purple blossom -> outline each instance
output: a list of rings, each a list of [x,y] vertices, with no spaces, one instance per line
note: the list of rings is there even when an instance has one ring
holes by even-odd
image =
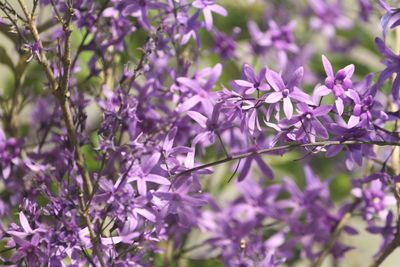
[[[207,196],[200,194],[190,194],[190,191],[192,191],[192,185],[189,180],[175,190],[170,192],[159,191],[153,194],[159,198],[163,201],[165,201],[165,205],[163,207],[162,213],[167,214],[176,214],[179,219],[179,225],[186,228],[191,227],[197,224],[197,220],[196,219],[198,211],[198,207],[202,207],[208,203]]]
[[[393,224],[393,223],[394,216],[391,210],[387,215],[385,221],[385,225],[381,227],[373,225],[366,228],[367,231],[374,234],[380,234],[383,236],[383,240],[380,247],[379,251],[377,252],[375,256],[382,252],[382,251],[393,239],[396,232],[396,228]]]
[[[133,3],[128,4],[125,8],[121,14],[125,16],[130,15],[138,18],[141,24],[145,29],[149,29],[150,28],[150,24],[148,16],[148,10],[151,9],[164,9],[168,6],[166,4],[160,3],[156,1],[146,0],[133,0]]]
[[[370,16],[373,11],[373,5],[370,0],[358,0],[359,5],[360,7],[360,11],[359,13],[361,18],[365,21],[369,21]]]
[[[29,62],[35,57],[37,58],[39,62],[42,60],[40,55],[41,51],[44,48],[40,47],[40,46],[39,42],[33,42],[35,43],[28,44],[24,44],[24,47],[29,51],[30,55],[30,57],[25,61]]]
[[[353,11],[343,0],[273,1],[269,3],[241,2],[240,9],[230,3],[227,7],[242,18],[223,19],[220,30],[214,27],[215,13],[226,17],[227,11],[215,0],[168,0],[98,1],[78,0],[73,2],[42,0],[37,6],[27,5],[28,13],[36,17],[26,23],[25,12],[14,14],[12,1],[0,7],[4,16],[0,21],[0,30],[14,51],[29,52],[12,54],[0,46],[0,62],[14,70],[5,74],[4,90],[0,90],[0,144],[0,236],[5,248],[0,256],[1,264],[36,266],[137,266],[172,265],[184,259],[201,259],[200,265],[221,264],[228,266],[278,266],[286,261],[289,265],[306,258],[313,262],[326,255],[320,249],[330,246],[329,254],[339,260],[351,247],[336,240],[338,227],[350,213],[362,217],[367,230],[382,237],[380,252],[398,235],[391,209],[396,202],[394,186],[400,179],[394,172],[399,133],[396,128],[399,86],[398,57],[380,39],[376,40],[378,49],[385,58],[386,69],[380,73],[377,83],[372,87],[374,72],[362,77],[364,73],[373,71],[374,57],[357,60],[358,72],[353,78],[354,64],[337,70],[324,55],[321,64],[315,65],[315,59],[324,48],[336,53],[335,58],[342,60],[347,52],[367,51],[369,32],[364,30],[365,20],[376,21],[376,15],[369,0],[358,0]],[[352,180],[353,186],[351,193],[360,202],[348,203],[342,198],[341,182],[331,183],[364,170],[367,166],[372,175]],[[399,26],[399,10],[379,0],[386,13],[381,21],[384,38],[388,29]],[[323,67],[327,76],[322,85],[317,83],[318,73]],[[341,231],[351,235],[359,233],[346,224]],[[387,96],[385,80],[391,80],[392,98]],[[238,34],[243,23],[247,23],[249,33]],[[37,56],[40,64],[23,64]],[[360,168],[349,174],[344,168],[352,169],[356,163]],[[333,176],[328,173],[327,164],[337,172]],[[305,174],[297,172],[302,162]],[[331,158],[343,150],[343,156]],[[47,8],[54,13],[46,17]],[[325,159],[314,155],[325,153]],[[312,30],[302,29],[309,24]],[[364,20],[356,23],[356,16]],[[69,41],[69,28],[73,31]]]
[[[276,23],[276,22],[272,20],[268,23],[269,28],[267,32],[268,35],[270,40],[270,45],[277,49],[279,51],[286,51],[294,53],[297,53],[299,50],[298,46],[295,44],[294,39],[292,32],[295,26],[295,22],[290,22],[289,24],[281,26]]]
[[[283,102],[283,109],[285,114],[288,119],[291,119],[293,114],[293,105],[291,99],[297,100],[297,101],[305,103],[309,101],[309,96],[301,91],[298,87],[300,85],[303,74],[303,68],[298,68],[293,74],[286,86],[279,74],[269,69],[266,73],[266,78],[268,82],[275,91],[267,95],[265,99],[265,103],[272,103]]]
[[[400,21],[397,16],[399,14],[400,10],[399,8],[393,8],[388,5],[384,0],[378,0],[379,5],[384,9],[386,10],[386,14],[381,18],[382,31],[384,40],[386,39],[386,36],[389,25],[390,25],[390,28],[393,28],[399,26],[400,22]],[[393,22],[393,18],[397,19]]]
[[[251,168],[253,165],[255,162],[260,169],[262,175],[270,179],[274,179],[274,175],[271,169],[264,161],[260,155],[253,155],[255,156],[247,157],[243,162],[239,171],[238,181],[240,182],[244,180],[250,173]],[[245,152],[250,152],[255,151],[258,149],[255,147],[251,148],[250,148]]]
[[[295,44],[294,39],[292,32],[295,26],[295,22],[291,22],[286,25],[278,25],[275,21],[271,20],[268,23],[268,30],[264,32],[261,31],[257,24],[253,21],[249,21],[247,25],[248,27],[251,38],[250,43],[252,47],[254,53],[258,55],[263,55],[272,49],[275,53],[270,55],[274,56],[277,55],[277,61],[279,62],[279,66],[283,68],[287,65],[287,52],[297,53],[299,50],[298,46]]]
[[[311,19],[310,24],[312,28],[320,30],[329,37],[333,37],[337,29],[342,29],[347,30],[352,27],[352,22],[347,17],[343,15],[343,6],[341,0],[336,0],[331,2],[327,2],[322,0],[309,0],[310,6],[315,15],[316,16]]]
[[[326,105],[314,108],[312,108],[306,104],[302,103],[298,103],[297,107],[299,114],[290,119],[285,119],[279,122],[280,124],[287,127],[295,125],[297,127],[296,136],[297,140],[301,140],[307,137],[311,142],[314,141],[316,136],[318,136],[325,139],[329,137],[328,132],[324,126],[319,120],[318,117],[325,116],[332,109],[332,105]]]
[[[45,262],[47,257],[47,256],[39,247],[39,245],[40,239],[38,235],[34,235],[31,240],[32,241],[27,241],[18,237],[14,237],[14,239],[16,243],[19,247],[16,252],[10,259],[12,261],[16,262],[16,263],[20,262],[24,259],[26,259],[27,265],[29,267],[34,267],[39,266],[40,262]]]
[[[170,185],[170,181],[164,177],[157,174],[150,173],[157,164],[160,158],[161,154],[159,153],[154,153],[152,156],[148,157],[146,161],[145,161],[139,166],[129,174],[127,181],[128,182],[136,181],[137,185],[138,191],[141,195],[147,195],[147,184],[149,182],[161,185]]]
[[[213,32],[214,40],[214,46],[212,49],[213,52],[219,54],[222,60],[234,59],[235,58],[235,52],[237,45],[235,41],[241,29],[237,27],[233,29],[231,36],[229,36],[222,32],[216,31]]]
[[[21,152],[23,141],[24,140],[13,138],[14,137],[7,139],[5,135],[5,134],[1,128],[0,130],[0,166],[1,174],[4,179],[7,179],[10,175],[12,170],[12,166],[16,164],[19,162],[18,158]]]
[[[181,40],[181,45],[184,45],[188,43],[191,38],[193,38],[196,42],[199,47],[200,45],[200,38],[198,33],[198,29],[200,29],[202,25],[198,20],[198,18],[200,14],[200,12],[199,11],[194,14],[194,15],[190,17],[184,16],[180,16],[179,15],[178,20],[181,25],[185,25],[183,27],[182,39]]]
[[[325,71],[328,77],[325,80],[325,86],[320,87],[317,91],[317,95],[326,95],[330,92],[327,89],[331,90],[335,97],[335,103],[338,114],[342,116],[344,109],[344,101],[347,97],[346,96],[346,91],[352,87],[352,83],[351,78],[354,72],[354,64],[349,65],[342,69],[341,69],[334,74],[332,66],[328,59],[324,56],[322,56],[322,60]]]
[[[243,75],[243,79],[239,80],[235,80],[234,83],[239,86],[245,88],[245,94],[253,94],[256,90],[265,91],[269,90],[270,89],[269,85],[265,82],[265,75],[267,71],[266,67],[262,68],[257,76],[254,71],[248,64],[244,64],[242,70]]]
[[[378,80],[374,86],[374,92],[376,92],[377,88],[380,88],[386,80],[390,79],[394,75],[392,74],[397,74],[392,87],[391,91],[393,98],[397,100],[399,98],[400,82],[400,56],[397,55],[390,50],[380,38],[376,38],[375,41],[378,50],[386,59],[381,62],[386,66],[386,69],[381,72],[379,76]]]
[[[362,99],[361,99],[359,94],[355,90],[349,89],[346,95],[353,100],[355,104],[353,111],[353,115],[351,115],[349,119],[348,126],[350,128],[358,126],[359,123],[361,127],[373,127],[372,122],[374,118],[379,118],[383,120],[387,120],[388,116],[382,111],[377,110],[375,106],[380,106],[379,102],[373,99],[372,95],[368,95]]]
[[[180,77],[176,79],[180,84],[184,85],[184,89],[188,88],[192,90],[193,92],[183,103],[178,106],[178,111],[183,112],[187,111],[195,107],[199,103],[201,103],[203,107],[207,112],[211,112],[214,103],[212,94],[210,91],[212,90],[220,76],[222,71],[222,64],[218,64],[211,68],[207,68],[195,74],[195,77],[192,79],[185,77]],[[208,77],[208,79],[205,78]]]
[[[222,16],[227,16],[227,11],[221,6],[217,4],[216,5],[216,0],[196,0],[191,4],[196,8],[201,9],[203,13],[205,21],[206,29],[210,31],[212,29],[213,25],[213,21],[212,12],[216,13]]]
[[[396,200],[394,196],[389,195],[385,192],[386,184],[382,182],[386,175],[384,174],[376,173],[365,178],[354,182],[357,186],[352,190],[352,194],[362,200],[363,204],[361,208],[364,219],[370,221],[377,215],[384,221],[389,212],[387,208],[395,204]],[[368,188],[362,188],[361,185],[365,183],[369,183]]]

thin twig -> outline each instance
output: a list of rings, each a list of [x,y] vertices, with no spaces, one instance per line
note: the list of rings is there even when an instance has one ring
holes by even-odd
[[[400,237],[397,233],[395,237],[383,250],[374,260],[369,266],[370,267],[378,267],[396,248],[398,248],[400,241]]]
[[[382,146],[400,146],[400,143],[395,142],[375,141],[347,140],[349,141],[323,141],[303,144],[299,143],[292,143],[285,145],[249,152],[223,159],[219,160],[209,163],[197,166],[183,171],[171,176],[170,179],[174,179],[178,177],[191,174],[193,172],[228,162],[237,160],[257,155],[272,152],[303,147],[324,147],[336,145],[343,145],[366,144]]]
[[[63,75],[59,84],[45,54],[44,49],[41,49],[39,53],[41,57],[39,63],[43,66],[52,91],[60,104],[65,124],[67,130],[71,148],[74,152],[75,156],[75,162],[84,181],[84,187],[86,195],[91,195],[93,188],[91,182],[90,177],[78,140],[73,121],[70,103],[68,98],[69,90],[69,83],[71,64],[70,51],[71,21],[74,11],[71,5],[69,8],[69,15],[63,27],[65,35],[64,44],[64,54],[62,58],[63,64]],[[83,192],[79,192],[79,196],[80,212],[88,228],[94,253],[97,257],[101,267],[106,267],[99,246],[99,241],[95,234],[91,220],[86,207]],[[27,25],[37,43],[38,43],[41,48],[43,45],[35,22],[28,11],[26,4],[22,0],[18,0],[19,3],[27,21]]]
[[[335,243],[339,237],[343,229],[346,225],[349,219],[351,218],[352,214],[358,205],[361,201],[361,199],[360,198],[356,198],[351,205],[348,210],[342,217],[338,223],[328,242],[326,243],[325,247],[314,264],[310,265],[313,267],[320,267],[325,259],[329,254]]]

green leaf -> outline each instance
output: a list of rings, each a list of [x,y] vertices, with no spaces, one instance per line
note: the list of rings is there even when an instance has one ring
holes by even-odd
[[[4,64],[9,67],[13,72],[15,68],[13,63],[6,50],[4,47],[0,46],[0,63]]]
[[[94,149],[95,147],[95,149],[100,147],[99,139],[98,135],[98,131],[95,131],[91,133],[89,137],[90,140],[93,146]]]
[[[85,145],[81,147],[82,152],[84,155],[84,156],[88,170],[90,171],[88,172],[98,171],[100,168],[100,163],[96,158],[97,155],[93,148],[89,145]]]
[[[202,260],[197,260],[191,259],[189,262],[188,266],[193,267],[221,267],[225,266],[221,262],[214,259]]]
[[[351,184],[351,179],[348,174],[342,173],[343,174],[339,174],[335,179],[334,178],[330,184],[330,190],[332,199],[335,201],[341,200],[347,197],[350,193],[352,187]]]

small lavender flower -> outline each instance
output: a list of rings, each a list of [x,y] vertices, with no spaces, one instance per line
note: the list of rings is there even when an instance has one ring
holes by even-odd
[[[3,130],[1,128],[0,131],[0,168],[1,174],[5,180],[6,179],[10,176],[12,170],[12,166],[17,163],[18,163],[18,157],[19,157],[22,150],[23,140],[15,138],[11,138],[7,139]]]
[[[303,103],[298,103],[297,107],[299,115],[297,115],[290,119],[281,120],[279,124],[283,126],[287,127],[295,125],[297,127],[296,136],[298,140],[302,140],[303,138],[308,137],[311,141],[315,141],[315,135],[325,139],[329,137],[328,133],[326,129],[323,124],[319,121],[318,117],[325,116],[332,109],[332,105],[326,105],[314,108],[309,107],[308,105]]]
[[[196,42],[198,47],[199,46],[200,48],[200,38],[198,33],[198,29],[200,29],[202,25],[202,23],[198,21],[198,18],[200,14],[200,12],[199,11],[194,14],[194,15],[190,17],[184,16],[180,16],[177,18],[179,23],[183,26],[183,30],[181,42],[180,41],[181,45],[184,45],[188,43],[191,38],[193,38]]]
[[[138,18],[142,26],[146,29],[150,29],[150,23],[148,17],[148,13],[150,9],[163,9],[167,8],[167,5],[163,3],[155,2],[157,1],[145,0],[132,0],[133,3],[129,3],[125,8],[122,13],[122,15],[126,16],[130,15]]]
[[[309,102],[310,100],[308,95],[300,91],[298,87],[300,85],[303,74],[303,68],[298,68],[293,74],[293,75],[287,84],[284,83],[280,75],[272,70],[268,70],[266,73],[266,78],[268,82],[275,91],[267,95],[264,102],[272,104],[283,101],[283,109],[285,114],[288,119],[291,119],[293,114],[293,105],[291,99],[297,100],[297,101],[305,103]]]
[[[380,254],[387,246],[393,239],[397,229],[397,227],[393,224],[394,220],[394,216],[392,211],[389,211],[386,217],[385,221],[385,225],[381,227],[373,225],[366,228],[367,231],[374,234],[378,234],[382,235],[383,239],[379,251],[374,255],[376,256]]]
[[[167,192],[159,191],[154,193],[155,196],[159,198],[163,201],[165,201],[165,206],[163,206],[163,212],[166,214],[176,214],[179,219],[179,225],[186,228],[195,226],[197,224],[198,208],[208,204],[207,196],[200,194],[194,194],[189,192],[193,190],[191,181],[187,181],[175,190],[171,192]]]
[[[316,94],[321,95],[325,95],[331,92],[325,89],[328,88],[334,95],[336,100],[335,101],[336,108],[339,115],[342,115],[344,110],[344,104],[343,100],[347,98],[346,93],[347,90],[352,87],[352,83],[351,78],[354,72],[354,64],[349,65],[342,69],[341,69],[334,74],[332,66],[328,59],[323,55],[322,60],[325,71],[328,77],[325,80],[325,87],[318,88]]]
[[[332,1],[333,3],[322,0],[309,0],[310,6],[315,15],[310,22],[311,28],[321,30],[325,35],[329,37],[333,37],[337,29],[349,30],[352,26],[352,22],[347,17],[343,15],[343,8],[342,1],[338,0]]]
[[[206,29],[210,31],[212,29],[213,25],[213,21],[212,12],[216,13],[222,16],[227,16],[227,11],[221,6],[217,4],[216,5],[216,0],[195,0],[192,4],[194,8],[195,7],[202,10],[204,17],[205,21]]]
[[[378,118],[386,121],[388,117],[386,113],[380,110],[377,110],[376,107],[381,105],[370,95],[367,95],[361,99],[359,94],[355,90],[349,89],[346,95],[354,101],[353,115],[351,115],[349,119],[348,126],[350,128],[358,126],[359,123],[361,127],[374,127],[372,122],[374,118]]]
[[[238,181],[240,182],[247,178],[250,173],[252,167],[255,162],[260,169],[262,174],[262,175],[270,179],[273,179],[274,177],[273,171],[271,169],[265,162],[260,155],[253,155],[255,156],[248,157],[245,159],[243,164],[241,164],[241,167],[239,171]],[[258,147],[253,147],[251,148],[244,152],[249,152],[256,151]]]
[[[29,62],[35,57],[37,58],[40,63],[41,59],[41,54],[40,56],[41,50],[44,48],[40,47],[40,46],[39,42],[33,42],[35,43],[25,44],[22,46],[29,51],[30,55],[30,57],[25,61]]]
[[[387,174],[383,173],[376,173],[362,179],[354,180],[353,182],[356,186],[352,190],[352,194],[357,197],[361,199],[363,204],[361,208],[363,216],[365,220],[370,221],[374,219],[375,215],[377,215],[382,219],[380,220],[385,220],[389,212],[388,208],[396,203],[396,200],[394,196],[390,195],[385,191],[387,184],[390,179]],[[361,186],[364,184],[368,184],[367,188]]]
[[[269,37],[270,41],[270,45],[279,51],[286,51],[294,53],[297,53],[299,50],[298,46],[295,44],[294,39],[293,33],[292,33],[295,26],[295,22],[290,22],[289,24],[285,25],[278,25],[275,21],[271,20],[268,25],[269,27],[267,34]]]
[[[190,110],[194,107],[199,103],[201,103],[203,107],[207,112],[211,112],[214,103],[213,99],[213,95],[210,91],[212,90],[220,76],[222,71],[222,64],[217,64],[212,68],[206,68],[195,74],[193,78],[182,77],[178,77],[177,81],[184,86],[183,90],[188,88],[194,91],[188,95],[189,97],[183,103],[178,106],[178,111],[183,112]],[[208,79],[205,78],[208,77]]]
[[[237,45],[235,41],[240,31],[240,28],[236,27],[237,28],[234,28],[232,33],[231,36],[229,36],[222,32],[216,31],[213,32],[214,40],[214,45],[212,49],[213,52],[219,54],[222,60],[226,60],[235,58],[235,52]]]
[[[234,83],[239,86],[245,88],[245,94],[253,94],[256,90],[265,91],[269,90],[270,88],[268,84],[267,85],[265,77],[267,70],[267,68],[265,67],[261,69],[258,75],[256,75],[253,69],[248,64],[244,64],[242,70],[243,75],[243,79],[239,80],[234,80]]]
[[[400,13],[400,9],[398,8],[393,8],[389,5],[383,0],[378,0],[379,5],[384,9],[386,10],[386,14],[383,16],[381,20],[382,30],[384,41],[386,38],[386,34],[389,26],[389,24],[391,29],[400,25],[400,19],[396,18],[396,19],[393,23],[392,18],[396,16]]]
[[[381,72],[379,76],[378,80],[374,86],[374,92],[376,92],[378,88],[380,88],[386,80],[390,79],[394,75],[392,74],[397,74],[395,79],[393,83],[391,91],[393,98],[397,100],[399,98],[400,84],[400,56],[396,54],[392,51],[385,45],[384,41],[379,38],[375,38],[375,42],[378,50],[386,59],[382,61],[385,66],[386,64],[386,69]]]
[[[368,22],[372,12],[373,12],[373,5],[370,0],[358,0],[358,1],[360,8],[360,13],[359,11],[360,16],[364,21]]]
[[[147,183],[153,183],[161,185],[170,185],[170,181],[164,177],[159,175],[150,173],[157,164],[161,155],[160,153],[155,153],[146,159],[137,169],[132,171],[129,175],[127,182],[136,181],[137,185],[138,191],[141,195],[147,195]]]

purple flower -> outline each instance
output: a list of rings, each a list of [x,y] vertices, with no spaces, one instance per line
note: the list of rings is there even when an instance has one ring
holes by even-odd
[[[299,51],[299,50],[298,46],[294,43],[294,38],[292,32],[295,26],[295,22],[290,22],[289,24],[281,26],[276,23],[275,21],[271,20],[268,24],[269,28],[267,32],[267,34],[269,37],[271,46],[275,48],[279,51],[287,51],[295,53]]]
[[[7,139],[2,129],[0,129],[0,174],[4,177],[2,178],[6,179],[10,176],[12,169],[13,164],[18,164],[19,160],[18,159],[22,150],[23,140],[14,138],[14,137]]]
[[[326,129],[323,124],[319,121],[318,117],[325,116],[332,109],[332,105],[326,105],[313,108],[303,103],[298,103],[297,108],[299,115],[292,117],[294,118],[281,120],[279,124],[286,127],[295,125],[297,127],[296,136],[298,140],[301,140],[308,136],[308,138],[311,142],[315,141],[315,137],[318,136],[325,139],[329,137],[328,133]]]
[[[369,232],[375,234],[381,234],[383,238],[379,251],[374,255],[376,256],[386,248],[389,243],[395,238],[395,234],[397,231],[397,227],[393,224],[394,220],[394,216],[392,211],[389,211],[386,217],[385,224],[385,225],[381,227],[379,226],[369,226],[365,229]]]
[[[215,4],[217,0],[196,0],[191,4],[195,7],[202,10],[204,17],[205,21],[206,29],[210,31],[212,29],[213,25],[213,21],[212,12],[216,13],[222,16],[227,16],[227,12],[222,6]]]
[[[40,47],[40,46],[39,42],[33,42],[35,43],[25,44],[23,45],[25,48],[29,50],[30,56],[26,61],[29,62],[36,56],[36,57],[40,63],[41,59],[41,55],[40,57],[41,50],[44,48]]]
[[[239,86],[245,88],[245,94],[252,94],[257,90],[266,91],[270,89],[269,85],[265,82],[265,76],[267,71],[266,67],[262,68],[258,75],[256,75],[254,71],[249,64],[244,64],[242,70],[243,75],[243,79],[239,80],[234,80],[234,83]]]
[[[11,242],[18,246],[16,253],[9,259],[12,261],[18,262],[24,258],[27,260],[28,266],[33,267],[39,266],[38,263],[44,261],[48,256],[44,253],[40,247],[40,243],[41,239],[40,234],[46,232],[46,229],[39,227],[33,230],[30,225],[28,220],[24,213],[25,212],[20,211],[19,216],[20,224],[22,228],[22,231],[12,230],[6,230],[5,232],[13,238]]]
[[[386,14],[381,18],[381,22],[383,34],[384,41],[386,39],[386,35],[388,28],[388,27],[390,23],[390,28],[392,28],[396,27],[400,25],[400,20],[398,17],[393,23],[392,18],[396,16],[400,13],[400,9],[398,8],[393,8],[388,5],[384,0],[378,0],[378,2],[381,7],[386,10]]]
[[[270,44],[270,39],[267,33],[266,32],[262,32],[258,26],[257,23],[251,20],[247,22],[248,31],[249,31],[251,38],[250,43],[252,47],[254,53],[258,55],[263,54],[264,54]]]
[[[345,162],[348,169],[352,169],[354,162],[361,166],[362,164],[363,157],[372,157],[375,155],[372,149],[372,145],[364,145],[354,144],[352,145],[335,145],[327,147],[326,157],[332,157],[336,155],[344,148],[346,148],[346,158]],[[349,128],[349,126],[342,121],[338,123],[328,123],[327,127],[330,132],[338,136],[331,140],[339,140],[343,141],[348,140],[370,140],[370,137],[366,134],[368,134],[367,129],[360,127],[355,127]]]
[[[310,6],[314,12],[316,16],[311,19],[310,24],[313,29],[323,30],[322,31],[325,35],[329,37],[333,37],[336,31],[336,28],[345,30],[351,28],[352,23],[347,17],[343,15],[343,9],[341,0],[336,0],[332,3],[322,0],[309,0]]]
[[[336,108],[339,115],[342,115],[344,110],[344,104],[343,100],[346,99],[346,91],[352,87],[352,83],[351,78],[354,72],[354,64],[349,65],[342,69],[341,69],[334,74],[332,66],[328,59],[323,55],[322,60],[325,71],[328,77],[325,80],[325,87],[318,88],[316,94],[321,95],[327,95],[330,91],[326,90],[326,88],[330,89],[333,93],[336,99],[335,102]]]
[[[36,234],[41,232],[45,232],[47,230],[40,228],[40,227],[34,230],[31,227],[27,218],[24,213],[24,212],[21,211],[19,214],[19,220],[23,231],[21,232],[22,231],[10,230],[5,232],[13,237],[24,239],[28,237],[36,235]]]
[[[241,163],[241,169],[239,170],[239,174],[238,181],[240,182],[244,180],[251,172],[251,168],[254,162],[255,163],[256,163],[260,170],[262,174],[266,177],[270,179],[274,179],[274,175],[271,169],[264,161],[260,155],[256,154],[256,155],[249,157],[245,158],[243,163]],[[243,152],[249,152],[256,151],[258,147],[253,147]],[[234,154],[238,153],[236,152],[237,153],[232,153]]]
[[[177,132],[177,128],[175,126],[166,136],[163,143],[162,149],[162,153],[165,160],[165,165],[161,165],[161,169],[162,168],[167,171],[173,173],[180,167],[181,167],[181,163],[177,158],[178,154],[192,153],[193,149],[188,147],[180,146],[174,147],[173,145],[175,137]]]
[[[161,155],[160,153],[154,153],[153,155],[144,160],[143,159],[143,163],[130,173],[127,182],[136,181],[137,185],[138,191],[141,195],[147,195],[147,184],[149,182],[161,185],[170,185],[170,181],[167,179],[159,175],[150,173],[157,164]]]
[[[211,133],[224,129],[226,125],[222,124],[219,123],[219,118],[223,102],[217,102],[213,108],[212,114],[211,114],[210,118],[208,118],[198,112],[194,111],[188,111],[187,114],[189,116],[194,120],[205,130]],[[211,142],[214,142],[214,138],[211,138]]]
[[[197,20],[199,16],[200,12],[198,11],[191,17],[184,16],[180,16],[177,18],[180,25],[183,25],[183,30],[181,42],[181,45],[185,45],[189,42],[190,38],[193,38],[196,42],[199,47],[200,45],[200,40],[198,32],[198,29],[201,28],[202,24]]]
[[[165,201],[162,212],[166,214],[174,214],[178,215],[179,221],[179,225],[186,228],[191,227],[197,224],[198,208],[208,204],[208,201],[206,196],[202,194],[189,194],[192,189],[192,183],[189,181],[187,181],[175,190],[168,192],[157,191],[153,194],[159,198],[163,201]]]
[[[148,10],[151,9],[163,9],[167,8],[167,5],[163,3],[156,2],[149,0],[132,0],[133,3],[130,2],[125,8],[121,14],[125,16],[130,15],[136,17],[140,22],[142,26],[146,29],[150,29],[150,23],[148,17]]]
[[[358,1],[360,8],[360,13],[359,11],[360,16],[364,21],[368,22],[370,16],[373,11],[373,6],[370,0],[358,0]]]
[[[292,32],[295,24],[293,21],[286,25],[279,25],[271,19],[268,24],[268,30],[264,32],[261,31],[258,26],[254,21],[249,21],[247,25],[248,27],[251,38],[250,42],[253,52],[258,55],[265,55],[265,53],[273,49],[274,53],[271,53],[271,56],[277,56],[276,60],[279,67],[283,68],[287,66],[287,52],[297,53],[299,50],[298,46],[295,44],[294,39]]]
[[[386,69],[381,72],[379,76],[378,80],[374,86],[374,92],[383,85],[384,82],[389,79],[396,73],[396,78],[393,83],[391,91],[393,97],[396,101],[399,97],[400,83],[400,56],[391,51],[380,38],[376,38],[375,41],[377,47],[379,51],[386,59],[381,62],[386,65]]]
[[[27,265],[29,267],[35,267],[40,266],[40,262],[45,262],[45,259],[49,257],[41,250],[39,246],[40,238],[38,235],[34,235],[30,241],[27,241],[23,239],[18,237],[14,237],[15,242],[19,246],[17,250],[12,256],[10,260],[15,262],[19,262],[24,259],[26,259]]]
[[[216,31],[213,32],[214,41],[214,45],[212,49],[213,52],[219,54],[222,60],[226,60],[235,58],[236,43],[235,40],[240,31],[240,28],[236,27],[237,28],[234,28],[232,33],[231,36],[229,36],[222,32]]]
[[[358,126],[363,127],[373,127],[372,122],[374,118],[379,118],[385,121],[388,117],[385,112],[381,111],[381,109],[377,110],[373,110],[374,106],[381,106],[379,102],[375,101],[371,95],[367,95],[361,99],[359,94],[355,90],[349,89],[346,94],[350,98],[354,101],[353,115],[350,116],[348,123],[348,127],[351,128]]]
[[[269,69],[266,73],[266,78],[268,82],[275,91],[267,95],[264,102],[272,104],[283,101],[283,106],[284,112],[287,118],[291,120],[293,113],[293,106],[291,98],[300,102],[306,103],[310,101],[310,99],[308,95],[298,89],[299,84],[300,85],[303,75],[303,68],[301,67],[294,72],[292,77],[286,85],[279,74]]]
[[[210,91],[212,90],[219,78],[221,74],[222,70],[222,64],[217,64],[212,68],[206,68],[195,74],[194,78],[180,77],[176,80],[185,87],[184,89],[188,88],[194,91],[187,95],[190,97],[183,102],[183,103],[178,106],[178,111],[183,112],[190,110],[194,107],[199,103],[201,103],[205,111],[210,112],[213,108],[213,95]]]
[[[185,164],[189,168],[194,166],[194,162],[195,150],[196,145],[201,142],[206,142],[207,144],[211,144],[215,142],[215,138],[224,130],[230,127],[232,123],[228,122],[219,123],[219,118],[221,111],[222,106],[222,102],[217,102],[213,108],[212,114],[211,114],[210,118],[205,117],[205,116],[197,112],[193,111],[188,111],[187,114],[200,125],[203,130],[195,136],[192,142],[192,152],[188,153]]]
[[[355,180],[356,187],[352,189],[352,194],[358,198],[362,199],[363,205],[361,208],[363,217],[368,221],[372,220],[377,213],[382,220],[383,220],[387,217],[388,213],[388,208],[396,203],[396,200],[394,196],[388,194],[385,190],[387,185],[381,181],[387,176],[385,173],[377,173],[360,180]],[[368,183],[368,188],[361,187],[361,185],[367,183]]]

